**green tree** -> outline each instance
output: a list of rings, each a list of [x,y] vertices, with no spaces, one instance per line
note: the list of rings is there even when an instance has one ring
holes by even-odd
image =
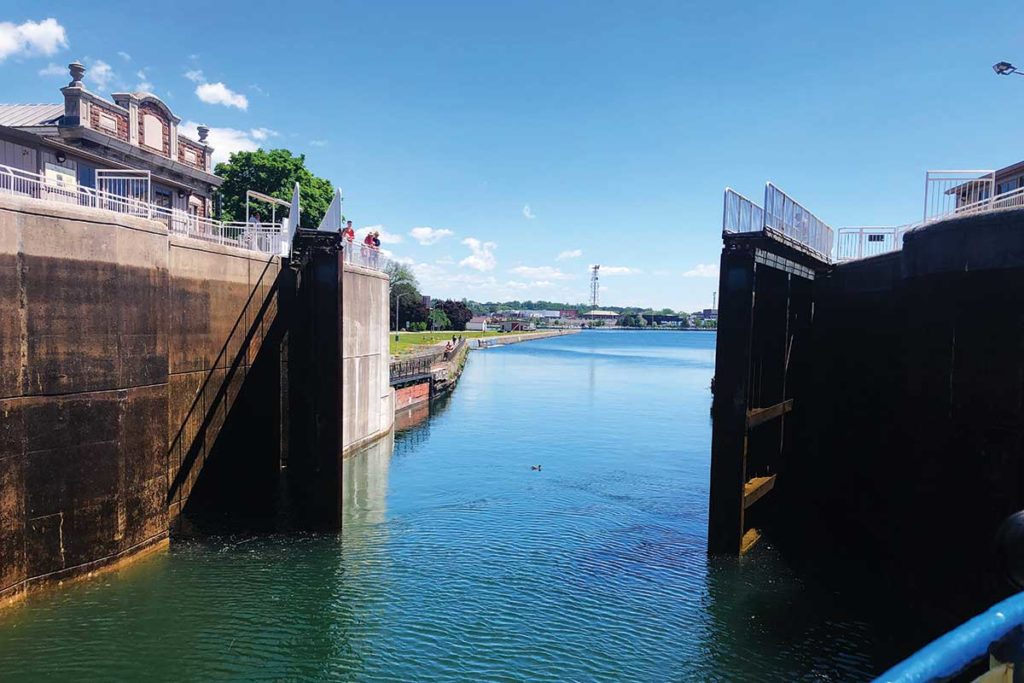
[[[397,329],[404,329],[407,323],[424,323],[428,320],[429,310],[422,302],[422,296],[418,288],[418,282],[414,274],[408,265],[392,261],[388,261],[385,270],[389,277],[389,284],[391,308],[390,324],[394,327],[396,323],[395,312],[397,308]]]
[[[451,328],[451,322],[446,313],[442,310],[438,308],[433,308],[429,314],[429,318],[431,329],[436,330],[446,330]]]
[[[446,315],[450,322],[451,329],[458,331],[464,330],[466,324],[473,316],[472,312],[465,303],[448,300],[435,303],[435,308],[441,309]]]
[[[215,173],[225,180],[220,188],[222,219],[226,221],[245,221],[246,190],[256,191],[287,201],[291,201],[294,185],[297,181],[300,185],[301,218],[300,225],[305,228],[316,228],[322,219],[333,197],[333,188],[328,180],[316,176],[306,168],[304,155],[293,156],[287,149],[264,150],[260,149],[253,152],[237,152],[232,154],[228,162],[216,164]],[[265,207],[260,213],[269,213]]]

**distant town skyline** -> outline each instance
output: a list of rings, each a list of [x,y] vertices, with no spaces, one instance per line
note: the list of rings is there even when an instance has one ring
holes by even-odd
[[[218,161],[237,150],[282,147],[306,155],[310,169],[344,189],[347,215],[359,226],[379,229],[387,252],[412,266],[426,294],[478,300],[587,300],[589,264],[602,263],[602,304],[690,311],[710,307],[717,280],[722,189],[728,185],[758,200],[764,181],[772,180],[833,226],[904,224],[920,217],[922,176],[928,168],[996,168],[1019,160],[1020,153],[1006,141],[1024,85],[991,73],[995,61],[1024,62],[1024,19],[1007,13],[997,22],[952,3],[860,3],[849,8],[800,2],[773,6],[656,2],[387,3],[308,3],[299,11],[256,11],[241,2],[216,3],[197,13],[173,13],[114,0],[99,6],[48,4],[20,7],[0,15],[0,73],[7,103],[59,102],[69,60],[85,63],[87,87],[101,94],[124,90],[152,90],[183,118],[183,132],[207,123]],[[133,30],[117,28],[129,13]]]

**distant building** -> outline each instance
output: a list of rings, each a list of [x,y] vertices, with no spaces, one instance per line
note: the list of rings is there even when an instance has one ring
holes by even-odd
[[[559,317],[565,319],[574,319],[578,317],[578,311],[575,309],[563,309],[559,311]]]
[[[994,180],[997,195],[1004,194],[1024,187],[1024,161],[1022,161],[995,171]]]
[[[619,318],[620,314],[613,311],[595,309],[591,311],[584,313],[583,316],[585,319],[597,321],[598,320],[609,321],[609,320],[613,321]]]
[[[718,314],[716,307],[711,309],[705,309],[701,312],[701,316],[703,320],[717,320]]]
[[[488,331],[488,320],[486,316],[475,316],[466,323],[465,329],[468,331]]]
[[[512,332],[527,331],[536,329],[536,325],[534,323],[523,320],[505,320],[498,323],[502,332]]]
[[[209,217],[213,214],[212,197],[223,181],[212,173],[212,148],[207,143],[208,128],[199,125],[196,140],[179,131],[180,120],[159,97],[145,92],[115,93],[110,101],[87,90],[82,81],[86,68],[77,62],[68,66],[72,81],[61,90],[64,104],[0,104],[0,164],[24,172],[43,176],[67,197],[79,187],[91,188],[199,217]]]

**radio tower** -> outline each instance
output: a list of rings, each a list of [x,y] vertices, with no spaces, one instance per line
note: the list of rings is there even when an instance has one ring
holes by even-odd
[[[599,271],[600,265],[593,265],[591,271],[592,269],[590,288],[591,286],[590,298],[590,302],[592,309],[597,309],[599,304]]]

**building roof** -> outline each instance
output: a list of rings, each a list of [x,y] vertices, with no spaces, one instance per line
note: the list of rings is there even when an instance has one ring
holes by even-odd
[[[64,104],[0,104],[0,125],[11,127],[39,126],[52,124],[64,114]]]
[[[596,310],[596,309],[586,313],[585,316],[606,317],[619,317],[619,314],[613,311],[603,310]]]
[[[474,323],[482,323],[487,322],[488,318],[485,316],[475,316],[471,318],[469,322]]]

